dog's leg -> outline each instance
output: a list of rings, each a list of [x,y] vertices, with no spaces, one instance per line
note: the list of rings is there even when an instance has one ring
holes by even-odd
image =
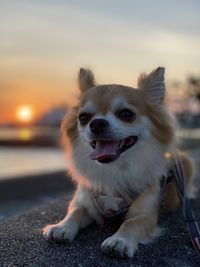
[[[154,235],[156,229],[158,214],[158,207],[160,188],[159,183],[155,182],[152,186],[148,187],[133,203],[129,209],[127,214],[126,219],[117,232],[113,235],[105,240],[101,245],[102,250],[105,254],[113,256],[126,257],[133,257],[135,250],[137,249],[138,243],[146,240],[150,238]]]
[[[64,218],[63,220],[56,224],[48,225],[43,229],[43,234],[45,238],[49,241],[64,242],[70,242],[75,238],[77,234],[79,229],[83,228],[90,224],[92,222],[92,218],[88,215],[86,208],[81,204],[81,200],[86,197],[87,199],[87,195],[84,194],[84,190],[82,190],[80,186],[79,186],[69,206],[67,214]]]

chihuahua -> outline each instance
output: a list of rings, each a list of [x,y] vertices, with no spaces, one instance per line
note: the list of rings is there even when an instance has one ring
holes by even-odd
[[[62,131],[65,138],[66,153],[68,161],[69,171],[72,178],[77,184],[77,189],[69,205],[67,215],[59,223],[46,226],[43,230],[44,237],[50,241],[62,242],[71,241],[75,238],[79,230],[94,222],[100,223],[109,217],[118,218],[116,215],[123,213],[123,222],[119,228],[114,234],[102,242],[101,249],[105,254],[123,257],[133,257],[139,243],[150,241],[161,234],[157,223],[160,210],[167,212],[176,210],[180,204],[175,185],[173,181],[168,185],[161,209],[161,193],[162,189],[161,182],[171,168],[173,155],[170,151],[175,144],[175,126],[173,118],[164,106],[164,98],[166,92],[164,78],[164,68],[160,67],[148,74],[143,73],[139,76],[137,88],[117,84],[97,85],[92,71],[88,69],[80,69],[78,79],[80,94],[79,102],[64,119],[62,125]],[[178,156],[183,168],[189,186],[193,176],[193,164],[190,158],[185,154],[178,152]]]

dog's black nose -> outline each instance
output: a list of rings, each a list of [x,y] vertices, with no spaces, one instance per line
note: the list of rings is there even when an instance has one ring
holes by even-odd
[[[109,125],[108,121],[104,119],[96,119],[92,120],[90,124],[90,128],[93,134],[98,134],[104,131]]]

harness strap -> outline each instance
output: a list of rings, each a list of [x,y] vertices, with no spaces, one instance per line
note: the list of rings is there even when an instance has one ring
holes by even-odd
[[[160,181],[160,185],[161,189],[159,199],[159,204],[161,207],[165,205],[165,201],[167,190],[167,185],[172,182],[173,182],[174,176],[173,172],[170,168],[167,172],[167,174],[162,176],[162,179]]]
[[[111,219],[119,215],[121,215],[127,212],[129,207],[131,204],[130,200],[123,198],[122,197],[122,201],[119,205],[119,206],[118,210],[106,210],[104,207],[104,203],[103,205],[102,201],[100,197],[100,194],[96,192],[91,188],[90,187],[89,191],[91,198],[92,199],[95,206],[97,210],[105,220]]]
[[[199,254],[200,252],[200,231],[193,211],[191,206],[191,202],[189,198],[188,198],[186,194],[185,177],[183,170],[182,165],[178,157],[178,155],[176,150],[174,147],[173,151],[174,171],[174,175],[176,187],[179,198],[182,205],[184,219],[186,223],[187,227],[190,237],[192,243]]]
[[[99,194],[95,193],[95,191],[91,188],[90,187],[89,192],[91,196],[91,200],[92,199],[95,206],[98,211],[101,215],[104,215],[105,212],[103,204],[101,201],[100,197],[99,199]]]

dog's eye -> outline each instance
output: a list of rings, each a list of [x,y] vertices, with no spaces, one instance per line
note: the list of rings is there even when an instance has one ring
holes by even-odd
[[[116,113],[117,117],[122,120],[126,122],[131,122],[135,119],[136,115],[134,112],[126,108],[124,109],[118,110]]]
[[[79,116],[79,120],[81,124],[81,125],[85,125],[89,122],[92,117],[92,114],[90,113],[81,113]]]

